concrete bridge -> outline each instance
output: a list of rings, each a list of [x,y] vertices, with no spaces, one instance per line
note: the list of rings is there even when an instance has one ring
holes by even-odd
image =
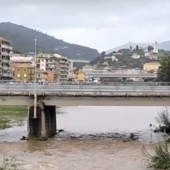
[[[161,106],[165,106],[169,105],[170,90],[170,86],[152,85],[128,85],[124,86],[122,85],[118,86],[110,85],[55,85],[37,85],[35,90],[35,85],[29,84],[0,84],[0,105],[28,105],[28,134],[30,138],[38,138],[45,139],[52,136],[56,134],[56,106],[69,106],[73,105],[75,106],[79,105],[114,106],[123,106],[130,105],[137,106],[142,105]]]
[[[115,73],[93,73],[89,74],[89,75],[95,78],[157,78],[157,75],[152,73],[145,73],[131,74],[119,73],[121,74]]]

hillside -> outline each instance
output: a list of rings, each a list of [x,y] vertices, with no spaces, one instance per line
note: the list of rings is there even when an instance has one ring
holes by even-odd
[[[130,46],[134,48],[135,48],[137,44],[140,46],[138,47],[146,47],[149,45],[147,43],[137,43],[129,42],[127,43],[114,48],[107,51],[106,50],[106,54],[108,54],[112,52],[113,51],[117,51],[121,49],[129,49],[130,47]]]
[[[152,53],[152,49],[150,49],[149,54],[149,56],[145,56],[145,51],[142,49],[137,48],[132,50],[128,49],[121,49],[116,52],[115,51],[110,53],[111,54],[107,54],[104,52],[102,52],[101,56],[98,57],[89,63],[92,65],[95,65],[99,67],[106,67],[106,66],[113,70],[120,69],[141,69],[143,68],[143,64],[150,62],[159,62],[163,56],[166,56],[170,54],[170,52],[162,50],[159,51],[159,54],[154,54]],[[113,56],[113,60],[112,58]]]
[[[9,23],[0,23],[0,36],[10,40],[13,46],[15,51],[21,52],[25,53],[34,51],[34,39],[37,39],[37,48],[38,52],[51,52],[49,53],[57,52],[72,59],[80,59],[80,58],[84,59],[91,60],[97,57],[99,55],[98,50],[87,47],[75,44],[65,42],[61,40],[54,38],[56,37],[50,36],[37,30],[35,30],[19,25],[11,23],[7,22]]]
[[[143,48],[148,46],[149,45],[153,46],[154,42],[153,44],[145,43],[138,43],[131,42],[127,43],[123,45],[116,47],[105,52],[108,54],[113,51],[117,51],[121,49],[126,49],[130,47],[130,46],[134,48],[134,46],[135,48],[137,44],[139,47],[143,47]],[[158,49],[161,49],[162,51],[162,49],[166,51],[170,51],[170,41],[166,41],[164,42],[158,43]]]

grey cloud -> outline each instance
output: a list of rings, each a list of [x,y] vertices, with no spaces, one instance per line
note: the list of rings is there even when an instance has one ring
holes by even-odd
[[[140,1],[132,0],[85,0],[28,0],[0,0],[0,21],[9,21],[21,24],[30,27],[38,29],[57,36],[62,39],[69,37],[68,41],[73,41],[70,39],[75,39],[81,43],[87,43],[91,36],[95,36],[96,41],[91,41],[91,43],[101,47],[102,45],[97,45],[100,41],[105,41],[108,46],[112,46],[111,40],[108,41],[111,37],[116,40],[117,43],[123,43],[129,41],[142,41],[146,40],[146,41],[158,38],[160,39],[166,37],[168,31],[169,31],[170,24],[169,20],[170,16],[169,8],[170,9],[170,0],[138,0]],[[152,35],[148,33],[152,31]],[[140,30],[140,34],[137,32]]]

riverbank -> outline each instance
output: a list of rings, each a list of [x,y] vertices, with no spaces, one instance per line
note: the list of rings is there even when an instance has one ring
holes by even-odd
[[[0,115],[6,115],[10,116],[8,115],[15,116],[26,116],[27,114],[27,107],[25,106],[0,106]]]
[[[4,129],[12,127],[13,125],[17,123],[18,127],[19,126],[23,125],[23,121],[27,114],[27,107],[25,106],[0,106],[0,129]]]

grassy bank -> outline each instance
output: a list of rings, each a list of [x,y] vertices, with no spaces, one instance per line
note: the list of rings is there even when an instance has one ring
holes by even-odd
[[[0,129],[4,129],[9,128],[12,126],[11,121],[12,120],[14,121],[15,119],[18,125],[19,125],[23,124],[20,122],[23,122],[23,120],[27,115],[27,107],[25,106],[0,106]]]
[[[20,117],[28,115],[27,114],[27,107],[25,106],[0,106],[0,116],[6,116],[4,115],[11,116],[19,116]]]

